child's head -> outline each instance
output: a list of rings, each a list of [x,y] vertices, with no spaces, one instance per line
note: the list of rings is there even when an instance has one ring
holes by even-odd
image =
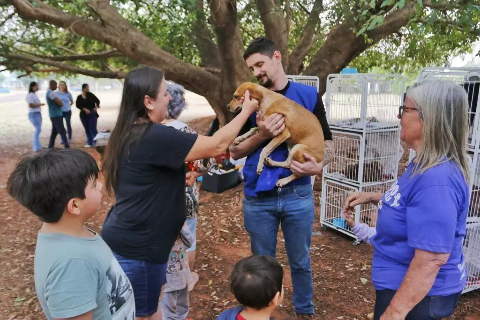
[[[257,310],[261,310],[270,307],[276,307],[281,304],[283,297],[283,269],[277,260],[273,257],[261,255],[255,255],[245,258],[236,263],[231,276],[231,289],[237,299],[243,306]]]
[[[46,150],[33,155],[26,155],[21,158],[9,178],[7,184],[8,193],[21,204],[35,214],[42,222],[53,223],[58,222],[66,212],[84,220],[92,216],[98,209],[101,203],[102,195],[102,184],[97,181],[99,170],[94,158],[84,151],[76,149],[62,149],[60,150]]]

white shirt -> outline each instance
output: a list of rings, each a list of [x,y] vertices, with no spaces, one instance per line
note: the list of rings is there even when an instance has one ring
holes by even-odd
[[[28,104],[38,104],[42,103],[40,101],[34,92],[29,92],[26,99]],[[41,112],[41,107],[30,108],[29,105],[27,105],[29,109],[29,113],[40,112]]]

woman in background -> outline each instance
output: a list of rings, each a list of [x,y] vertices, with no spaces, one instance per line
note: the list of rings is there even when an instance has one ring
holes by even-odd
[[[98,114],[97,112],[100,107],[100,101],[94,94],[89,91],[89,84],[82,84],[82,94],[79,95],[76,100],[76,107],[81,110],[80,115],[81,122],[85,129],[86,135],[86,143],[85,147],[88,148],[95,146],[95,142],[94,139],[97,134],[97,122]]]
[[[62,107],[63,117],[65,120],[67,130],[67,134],[69,145],[72,141],[72,136],[71,117],[72,113],[71,110],[71,106],[73,103],[73,98],[67,87],[66,82],[60,80],[59,84],[59,88],[57,92],[57,97],[62,101],[63,105]]]
[[[33,138],[33,145],[32,150],[35,152],[42,150],[42,147],[39,140],[39,137],[41,130],[42,123],[41,106],[45,105],[45,103],[41,103],[36,94],[39,89],[37,82],[31,82],[29,86],[29,92],[26,99],[28,104],[29,110],[29,121],[34,125],[35,130]]]

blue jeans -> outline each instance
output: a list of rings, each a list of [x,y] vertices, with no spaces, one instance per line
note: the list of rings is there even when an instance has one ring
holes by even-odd
[[[32,112],[30,113],[29,114],[29,118],[30,122],[34,125],[35,129],[34,135],[33,138],[33,145],[32,149],[34,152],[42,150],[42,147],[40,143],[39,136],[41,131],[42,121],[42,116],[40,112]]]
[[[167,263],[163,264],[154,264],[147,261],[141,260],[128,259],[113,252],[120,265],[127,276],[132,286],[135,300],[136,316],[139,317],[146,317],[155,314],[158,309],[160,296],[162,287],[166,282]]]
[[[72,138],[72,134],[71,119],[72,112],[70,111],[65,111],[67,112],[63,112],[63,118],[65,119],[65,123],[67,128],[67,134],[69,142],[71,142]]]
[[[407,315],[405,319],[408,320],[432,320],[446,318],[453,314],[459,299],[461,292],[447,296],[427,296],[418,303]],[[374,315],[374,320],[378,320],[388,307],[396,292],[395,290],[376,290],[376,297]]]
[[[310,248],[314,215],[314,206],[312,184],[279,188],[272,194],[265,197],[253,197],[245,196],[243,201],[244,225],[250,236],[252,254],[276,256],[277,235],[280,223],[282,228],[285,241],[285,245],[290,266],[293,286],[293,303],[297,314],[315,314],[312,300],[313,292],[313,285],[310,255]]]
[[[81,122],[84,127],[86,135],[86,143],[94,147],[95,143],[94,139],[98,132],[97,129],[97,121],[98,117],[96,113],[94,112],[93,112],[88,115],[80,115]]]

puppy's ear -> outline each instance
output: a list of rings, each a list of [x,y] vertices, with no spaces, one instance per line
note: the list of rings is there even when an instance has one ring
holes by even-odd
[[[250,93],[250,97],[256,100],[261,104],[261,103],[263,99],[263,93],[261,91],[254,87],[252,87],[248,89]]]

